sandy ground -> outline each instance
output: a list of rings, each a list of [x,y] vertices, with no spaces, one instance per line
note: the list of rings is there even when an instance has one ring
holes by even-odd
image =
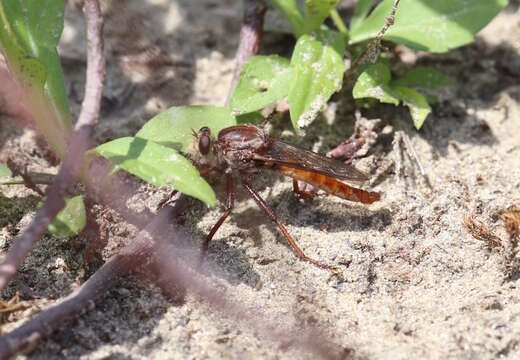
[[[325,337],[344,348],[346,357],[370,359],[449,358],[475,359],[520,358],[520,298],[518,257],[488,248],[488,244],[471,236],[463,225],[464,215],[473,215],[508,245],[508,237],[502,221],[502,210],[520,201],[520,13],[518,1],[514,1],[479,35],[476,43],[445,55],[401,54],[408,63],[431,64],[458,81],[457,93],[438,104],[420,133],[414,130],[406,110],[387,107],[364,114],[408,133],[427,174],[423,177],[406,152],[392,149],[391,138],[372,149],[371,155],[360,161],[359,166],[373,171],[375,162],[400,161],[404,173],[399,176],[391,170],[375,186],[386,195],[382,201],[371,206],[360,206],[327,196],[303,201],[291,194],[291,181],[269,175],[259,176],[255,185],[309,256],[340,266],[341,278],[297,260],[279,232],[240,189],[235,210],[210,245],[209,258],[222,269],[211,281],[227,288],[230,297],[256,309],[271,319],[303,328],[311,325],[320,328]],[[98,143],[134,133],[152,115],[172,105],[204,103],[223,104],[230,84],[241,19],[241,3],[236,1],[205,1],[128,0],[104,2],[106,46],[108,72],[102,117],[96,137]],[[171,303],[157,289],[132,277],[122,280],[74,322],[50,337],[26,357],[38,359],[63,358],[103,359],[217,358],[307,358],[312,357],[259,335],[255,328],[238,323],[189,293],[181,305]],[[15,328],[39,310],[72,291],[92,269],[85,270],[84,253],[90,242],[87,236],[59,239],[46,235],[32,252],[3,297],[9,298],[17,291],[30,308],[3,318],[2,332]],[[85,69],[83,23],[78,6],[70,0],[66,14],[66,28],[60,48],[73,112],[77,115],[82,97]],[[352,101],[340,94],[326,114],[312,125],[300,144],[324,153],[349,136],[354,118]],[[0,244],[5,251],[15,235],[31,221],[38,198],[32,191],[18,187],[0,187]],[[26,161],[30,170],[57,172],[35,144],[33,132],[17,128],[4,118],[0,123],[0,160],[12,156]],[[214,181],[221,203],[212,210],[196,204],[184,215],[184,230],[192,234],[198,246],[220,214],[225,198],[223,184]],[[104,222],[110,239],[102,255],[107,259],[135,232],[109,211],[97,220]],[[157,189],[141,184],[133,202],[153,209],[168,189]],[[289,37],[267,34],[262,52],[282,52],[293,46]],[[288,119],[273,125],[274,132],[291,139]]]

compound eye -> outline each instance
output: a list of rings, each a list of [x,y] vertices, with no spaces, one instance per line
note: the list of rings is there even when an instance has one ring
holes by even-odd
[[[202,155],[206,155],[209,153],[211,142],[210,136],[209,136],[206,134],[202,134],[199,139],[199,145],[198,143],[199,150]]]

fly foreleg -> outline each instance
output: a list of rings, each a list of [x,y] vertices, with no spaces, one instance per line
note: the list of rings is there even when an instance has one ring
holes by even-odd
[[[227,182],[227,197],[225,210],[217,222],[212,228],[207,236],[202,248],[201,253],[200,260],[199,264],[201,264],[205,257],[208,250],[209,244],[215,234],[220,227],[232,211],[234,205],[235,195],[235,187],[231,172],[226,174]]]

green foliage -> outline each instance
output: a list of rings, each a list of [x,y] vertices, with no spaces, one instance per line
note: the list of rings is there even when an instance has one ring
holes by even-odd
[[[452,0],[448,1],[442,0],[401,0],[396,15],[395,22],[386,33],[384,39],[403,44],[411,48],[433,52],[445,52],[451,49],[470,43],[474,39],[473,35],[480,30],[507,5],[508,0]],[[350,45],[374,38],[385,23],[385,19],[390,13],[394,0],[384,0],[360,25],[351,29],[350,36]]]
[[[114,167],[114,172],[123,169],[147,182],[157,186],[171,184],[179,191],[196,198],[211,206],[215,205],[215,195],[212,189],[200,175],[198,171],[191,163],[174,149],[139,137],[123,137],[101,145],[95,148],[94,152],[110,160]]]
[[[392,86],[404,86],[412,88],[427,96],[428,103],[433,104],[438,101],[437,96],[438,92],[445,89],[451,89],[455,87],[455,82],[435,69],[430,67],[420,66],[414,68],[408,72],[401,78],[392,82]]]
[[[83,196],[77,196],[70,198],[65,198],[66,203],[65,208],[60,211],[52,223],[48,227],[49,232],[54,235],[61,237],[72,236],[79,234],[82,231],[86,224],[86,213]]]
[[[264,117],[260,112],[254,111],[256,112],[252,112],[236,116],[236,120],[238,124],[260,124],[264,121]]]
[[[232,116],[229,109],[210,105],[200,105],[196,106],[173,107],[157,115],[150,120],[137,132],[135,137],[120,138],[98,146],[94,152],[110,160],[114,166],[114,171],[123,169],[147,182],[157,186],[171,184],[179,191],[196,198],[211,206],[215,205],[215,195],[212,189],[202,177],[192,163],[179,153],[193,154],[196,150],[194,146],[194,134],[203,126],[209,127],[214,137],[222,129],[236,124],[236,118]]]
[[[420,129],[431,110],[426,97],[422,94],[411,87],[405,86],[406,84],[413,85],[421,84],[423,86],[429,85],[433,87],[441,84],[445,84],[449,82],[447,78],[443,77],[437,77],[439,73],[431,72],[432,76],[428,76],[430,69],[426,68],[405,77],[406,80],[391,82],[391,73],[389,67],[381,61],[375,64],[365,66],[363,71],[358,78],[353,90],[353,95],[354,99],[372,98],[384,103],[389,103],[397,106],[401,101],[409,108],[412,119],[416,128]]]
[[[136,137],[152,141],[170,148],[187,153],[193,152],[188,147],[193,141],[193,132],[197,132],[201,127],[206,126],[210,128],[213,135],[215,135],[222,129],[236,124],[236,120],[228,108],[214,106],[212,105],[195,105],[191,106],[173,107],[157,115],[150,120],[137,132]]]
[[[292,79],[292,73],[289,60],[276,55],[269,56],[254,56],[243,66],[240,78],[230,100],[230,107],[233,113],[238,115],[252,112],[263,108],[287,96]]]
[[[374,2],[374,0],[358,0],[354,10],[354,14],[352,18],[350,23],[350,27],[351,31],[353,31],[361,25],[366,18]]]
[[[305,16],[304,23],[304,33],[309,34],[313,31],[318,30],[323,22],[328,16],[331,10],[335,8],[339,0],[305,0],[304,11]]]
[[[65,146],[64,136],[71,128],[70,117],[62,71],[56,48],[62,33],[64,21],[64,2],[60,0],[28,0],[24,1],[12,0],[2,0],[0,4],[0,45],[6,57],[10,69],[19,76],[28,88],[29,109],[38,125],[56,152],[60,155],[64,154]],[[49,117],[41,113],[47,102],[51,102],[46,107],[53,113]]]
[[[243,67],[239,82],[231,98],[230,106],[234,114],[242,114],[260,110],[266,106],[287,96],[289,100],[291,120],[296,130],[304,127],[311,123],[328,100],[332,94],[341,88],[345,67],[343,59],[345,48],[344,38],[340,33],[326,29],[317,31],[314,35],[304,35],[299,38],[295,48],[290,62],[278,56],[256,56],[250,59]]]
[[[394,88],[397,93],[402,101],[404,105],[408,107],[415,127],[418,131],[421,128],[428,115],[431,111],[431,109],[427,101],[425,96],[413,89],[408,87],[401,87],[399,86]]]
[[[299,38],[295,47],[291,61],[291,66],[293,70],[293,78],[288,97],[291,120],[296,130],[303,128],[312,122],[333,93],[341,88],[345,67],[343,57],[345,46],[344,38],[340,33],[329,30],[323,30],[318,32],[316,36],[304,35]]]
[[[137,133],[135,137],[128,137],[120,138],[98,146],[93,152],[110,160],[114,166],[114,172],[123,169],[147,182],[157,186],[171,184],[179,191],[196,198],[211,206],[215,204],[215,195],[212,189],[202,177],[192,163],[180,154],[179,151],[192,155],[196,150],[194,146],[194,134],[203,126],[208,126],[214,136],[222,129],[236,124],[236,118],[232,116],[229,109],[210,105],[199,105],[196,106],[173,107],[157,115],[147,122]]]
[[[299,37],[304,34],[309,34],[314,31],[319,30],[322,24],[332,10],[334,10],[339,0],[305,0],[304,4],[303,15],[301,10],[295,0],[269,0],[282,14],[290,23],[293,34],[297,37]]]
[[[358,53],[365,48],[368,41],[373,40],[385,24],[386,18],[391,12],[395,0],[382,0],[371,13],[375,0],[358,0],[349,29],[346,29],[335,8],[337,1],[331,0],[305,0],[303,10],[298,7],[298,2],[294,0],[271,0],[293,26],[293,32],[298,38],[290,64],[292,71],[288,97],[290,108],[291,120],[295,129],[302,128],[312,121],[331,95],[341,87],[344,68],[342,62],[345,45],[339,40],[348,41],[350,53]],[[472,41],[475,33],[480,30],[507,5],[507,0],[400,0],[394,23],[387,31],[384,38],[417,49],[435,52],[443,52],[466,44]],[[353,89],[353,94],[356,99],[376,99],[382,102],[398,105],[401,101],[409,107],[416,127],[420,128],[431,109],[428,104],[436,103],[440,91],[454,86],[453,82],[434,69],[419,67],[409,72],[401,79],[391,81],[390,70],[381,63],[367,68],[362,72]],[[335,41],[322,41],[324,32],[331,33],[323,23],[328,14],[344,36],[337,36]],[[262,78],[263,83],[272,85],[267,76]],[[242,75],[247,78],[253,70],[249,69]],[[246,95],[238,101],[242,104],[250,95]],[[280,89],[278,98],[285,92]],[[319,33],[314,39],[311,34]]]
[[[269,0],[282,14],[289,21],[291,25],[292,32],[297,36],[303,34],[304,30],[304,19],[297,5],[295,0]]]
[[[366,66],[364,71],[359,76],[353,88],[353,96],[355,99],[366,98],[374,98],[384,103],[388,103],[398,105],[399,101],[395,93],[389,84],[391,79],[390,69],[382,63],[378,63]]]

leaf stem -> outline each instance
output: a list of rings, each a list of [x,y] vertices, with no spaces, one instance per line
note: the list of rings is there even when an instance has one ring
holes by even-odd
[[[335,8],[330,11],[330,15],[335,25],[340,32],[345,35],[348,36],[348,30],[346,26],[340,16],[336,8]]]

